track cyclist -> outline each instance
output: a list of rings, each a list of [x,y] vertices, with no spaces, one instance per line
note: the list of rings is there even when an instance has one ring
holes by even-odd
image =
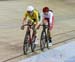
[[[44,23],[45,25],[49,25],[50,36],[49,39],[50,37],[49,42],[49,46],[52,46],[52,40],[51,35],[51,31],[53,27],[54,22],[54,18],[53,11],[51,10],[47,7],[43,7],[42,11],[40,24],[37,26],[39,27],[41,23]]]
[[[38,10],[37,10],[32,6],[28,6],[26,11],[24,15],[24,17],[22,23],[21,29],[24,30],[24,26],[26,23],[26,19],[28,24],[28,22],[31,23],[33,25],[35,25],[34,29],[35,27],[35,33],[36,31],[36,27],[40,19],[40,15]],[[37,38],[37,32],[36,34],[36,40]],[[35,42],[36,45],[38,42]],[[27,21],[27,19],[28,19],[28,20]]]

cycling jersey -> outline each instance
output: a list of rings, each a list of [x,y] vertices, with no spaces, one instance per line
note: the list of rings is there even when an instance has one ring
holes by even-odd
[[[52,30],[54,21],[54,16],[52,12],[50,11],[49,10],[48,14],[42,14],[41,21],[40,23],[43,23],[43,19],[47,22],[49,22],[50,28],[50,30]]]
[[[30,21],[34,23],[37,23],[39,20],[39,16],[40,16],[38,11],[36,10],[34,10],[32,15],[30,15],[27,11],[24,15],[24,16],[30,18],[28,19],[32,19]]]

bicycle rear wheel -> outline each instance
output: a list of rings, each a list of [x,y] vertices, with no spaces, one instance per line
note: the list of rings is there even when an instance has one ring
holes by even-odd
[[[49,45],[50,37],[50,33],[48,29],[47,30],[47,47],[49,50]]]

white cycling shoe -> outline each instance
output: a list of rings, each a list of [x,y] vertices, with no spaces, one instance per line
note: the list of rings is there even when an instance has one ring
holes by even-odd
[[[37,37],[35,43],[37,46],[39,43]]]
[[[52,46],[52,42],[48,44],[50,45],[49,46],[51,47]]]
[[[38,45],[38,41],[35,41],[35,44]]]

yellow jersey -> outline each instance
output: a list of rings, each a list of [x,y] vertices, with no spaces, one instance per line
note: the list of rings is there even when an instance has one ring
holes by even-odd
[[[27,19],[27,17],[31,19],[31,22],[35,23],[36,22],[37,23],[39,19],[38,15],[39,17],[39,12],[36,10],[34,10],[32,15],[31,15],[27,12],[23,15],[26,17]]]

